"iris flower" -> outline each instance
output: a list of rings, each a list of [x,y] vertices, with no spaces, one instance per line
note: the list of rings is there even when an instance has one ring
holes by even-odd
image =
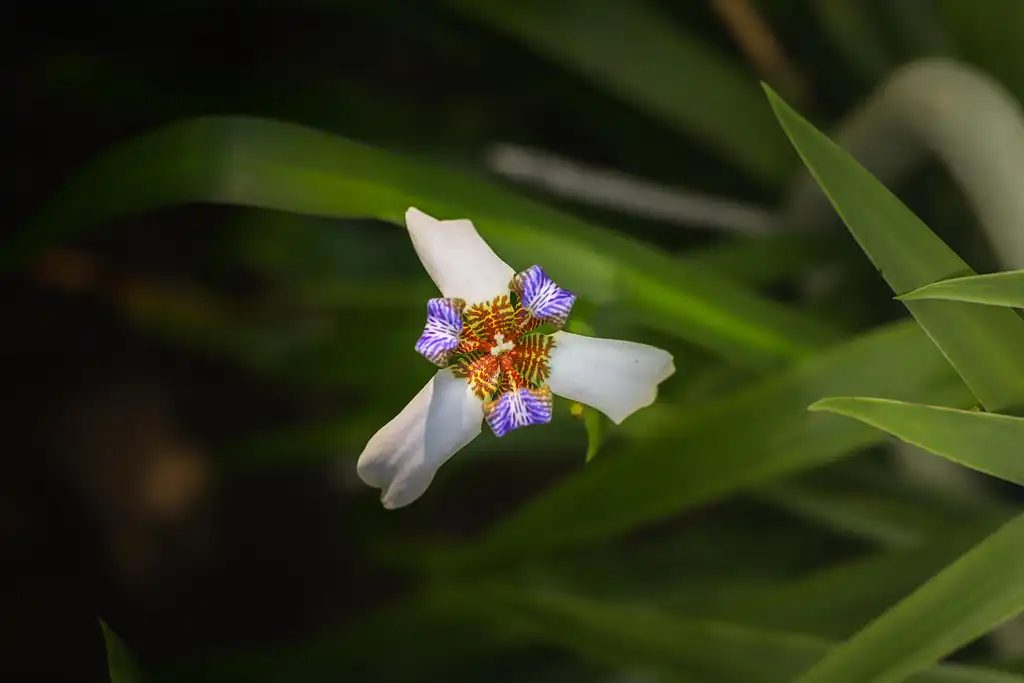
[[[366,484],[380,489],[383,506],[392,510],[412,503],[425,492],[439,467],[480,433],[484,420],[498,437],[518,428],[551,421],[553,394],[594,407],[617,424],[655,400],[658,385],[676,371],[670,353],[645,344],[584,336],[562,331],[576,297],[558,285],[536,264],[518,274],[492,251],[469,220],[438,220],[412,207],[406,212],[406,223],[416,253],[443,297],[428,300],[426,325],[414,349],[441,368],[403,410],[370,439],[358,460],[357,473]],[[545,323],[556,332],[547,335],[540,329]]]

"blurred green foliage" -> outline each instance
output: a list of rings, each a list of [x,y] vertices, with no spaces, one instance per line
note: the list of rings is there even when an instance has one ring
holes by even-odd
[[[822,132],[839,128],[896,67],[921,56],[951,56],[980,66],[1020,98],[1020,7],[1016,0],[893,3],[871,0],[594,3],[574,0],[341,3],[263,1],[260,9],[310,14],[325,34],[363,32],[399,54],[408,75],[388,82],[384,66],[337,70],[328,56],[335,45],[292,46],[303,78],[280,79],[274,63],[253,64],[247,80],[215,75],[206,85],[100,50],[71,50],[29,68],[41,88],[124,128],[96,158],[78,159],[65,184],[2,244],[0,266],[18,278],[55,250],[80,250],[131,274],[100,299],[142,338],[229,366],[288,401],[295,419],[253,427],[211,446],[224,479],[313,468],[354,478],[355,460],[366,440],[404,406],[432,372],[411,349],[433,290],[400,226],[409,205],[445,218],[470,218],[498,253],[517,269],[537,263],[579,296],[577,330],[653,343],[673,352],[678,370],[654,404],[616,428],[594,411],[558,402],[554,424],[495,439],[485,434],[446,466],[423,502],[394,513],[377,507],[375,491],[356,485],[338,493],[356,507],[331,522],[354,539],[356,555],[390,586],[364,611],[337,616],[330,627],[295,640],[218,648],[197,655],[140,657],[148,681],[569,681],[1022,683],[1018,654],[979,639],[1024,610],[1024,542],[1019,491],[983,481],[974,495],[907,472],[907,460],[927,468],[946,461],[895,447],[886,432],[962,465],[955,477],[977,483],[971,468],[1021,485],[1018,411],[1024,404],[1024,326],[1017,274],[933,284],[986,268],[947,246],[977,242],[976,222],[938,166],[917,165],[888,189]],[[711,193],[774,211],[797,174],[811,172],[852,234],[792,231],[775,221],[765,234],[716,234],[519,187],[486,162],[489,144],[512,140],[601,164],[695,195]],[[229,207],[202,214],[206,232],[196,253],[156,269],[135,235],[154,217],[183,222],[196,205]],[[203,2],[126,10],[153,21],[203,22]],[[141,681],[118,639],[104,623],[112,683]],[[779,67],[808,87],[793,107],[760,80],[781,88]],[[506,474],[520,469],[530,485],[503,489]],[[477,502],[486,499],[497,514],[475,520]]]

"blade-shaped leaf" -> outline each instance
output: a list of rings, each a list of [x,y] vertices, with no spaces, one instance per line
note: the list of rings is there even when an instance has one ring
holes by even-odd
[[[836,145],[791,108],[765,85],[770,101],[782,126],[807,166],[859,244],[895,292],[901,294],[942,279],[973,274],[970,268],[897,198],[847,153]],[[1024,321],[1013,311],[978,307],[962,303],[934,301],[906,301],[907,307],[987,409],[998,410],[1024,403]]]
[[[755,79],[711,49],[648,3],[635,0],[627,3],[562,0],[557,3],[531,1],[498,3],[478,0],[448,0],[450,4],[505,33],[510,34],[566,68],[577,73],[722,154],[759,179],[770,184],[782,183],[792,166],[784,148],[784,139],[768,125],[770,118],[756,91]]]
[[[142,683],[143,679],[134,659],[122,641],[104,621],[100,619],[100,624],[102,629],[106,648],[108,668],[111,683]]]
[[[788,683],[824,654],[841,650],[828,641],[809,636],[757,630],[726,622],[681,618],[647,608],[599,602],[560,592],[510,586],[498,586],[483,591],[484,599],[469,591],[476,599],[472,605],[457,597],[452,600],[471,611],[488,616],[503,628],[577,652],[588,658],[616,666],[653,670],[674,680],[698,683]],[[922,672],[908,679],[916,683],[1020,683],[1023,679],[1016,675],[973,667],[946,665]],[[844,679],[865,683],[867,679]]]
[[[252,118],[212,117],[179,122],[119,145],[81,172],[51,204],[48,211],[0,254],[0,267],[11,267],[76,231],[116,217],[170,205],[201,202],[233,204],[330,217],[370,217],[401,224],[410,204],[444,218],[471,217],[498,253],[518,268],[541,262],[553,277],[583,296],[600,303],[617,302],[627,306],[650,325],[712,349],[740,363],[761,365],[799,356],[835,338],[833,333],[815,322],[697,266],[686,265],[626,237],[593,226],[474,177],[443,170],[301,126]]]
[[[1024,485],[1024,419],[979,411],[967,411],[943,407],[872,398],[832,397],[813,404],[809,410],[824,411],[849,416],[890,433],[905,441],[960,464],[1008,481]]]
[[[1024,270],[1003,272],[957,278],[935,282],[897,297],[903,301],[929,299],[938,299],[1010,307],[1024,307]]]
[[[832,651],[808,672],[798,679],[798,683],[896,683],[923,669],[988,632],[1024,609],[1024,577],[1019,570],[1024,564],[1024,514],[1012,520],[842,645]]]
[[[891,325],[801,362],[784,372],[686,413],[667,403],[655,404],[619,427],[633,438],[625,452],[608,452],[498,524],[470,554],[474,560],[507,559],[618,535],[640,525],[798,471],[822,465],[856,449],[882,441],[882,435],[868,426],[820,413],[807,413],[806,406],[822,397],[861,388],[858,392],[912,400],[928,396],[928,402],[971,405],[969,393],[919,327],[909,321]]]

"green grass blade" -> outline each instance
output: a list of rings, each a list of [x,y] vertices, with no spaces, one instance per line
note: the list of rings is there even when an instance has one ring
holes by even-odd
[[[1011,482],[1024,485],[1024,452],[1020,449],[1024,441],[1024,419],[979,411],[967,411],[943,407],[872,398],[835,397],[822,400],[812,405],[809,410],[830,412],[848,416],[887,432],[903,440],[962,465]]]
[[[752,629],[731,623],[684,618],[647,608],[601,602],[555,591],[507,586],[496,586],[483,592],[472,605],[457,597],[453,598],[468,610],[487,615],[496,623],[534,639],[568,649],[590,659],[619,667],[639,667],[667,675],[669,680],[706,683],[788,683],[824,655],[842,650],[828,641],[814,637]],[[933,668],[908,679],[914,683],[1021,683],[1024,679],[1016,675],[973,667],[947,665]],[[867,679],[843,679],[866,683]]]
[[[956,278],[935,282],[897,297],[904,301],[930,299],[937,299],[1009,307],[1024,307],[1024,271],[1019,270]]]
[[[908,321],[891,325],[823,353],[774,376],[694,410],[683,412],[671,404],[657,404],[626,421],[620,429],[633,437],[626,452],[608,452],[499,523],[470,554],[476,560],[506,561],[526,554],[596,541],[621,534],[638,526],[799,471],[819,466],[854,450],[882,441],[882,435],[868,426],[822,413],[808,413],[805,406],[827,395],[860,393],[954,405],[970,405],[972,397],[919,327]]]
[[[503,33],[511,35],[568,70],[577,73],[722,155],[757,179],[772,186],[782,184],[793,167],[782,136],[772,127],[769,113],[757,91],[756,79],[685,31],[648,2],[592,2],[588,0],[561,0],[557,2],[490,2],[478,0],[448,0],[450,4]]]
[[[36,222],[0,254],[0,267],[19,265],[41,249],[96,223],[128,214],[179,204],[205,202],[239,205],[328,217],[370,217],[400,224],[409,205],[443,217],[470,217],[502,257],[522,269],[539,262],[561,283],[596,303],[620,302],[653,327],[705,346],[738,363],[760,366],[799,356],[835,338],[834,333],[808,318],[699,267],[686,265],[634,240],[591,225],[472,176],[447,171],[305,127],[253,118],[214,117],[182,121],[119,145],[81,172]]]
[[[807,166],[861,247],[895,292],[901,294],[940,280],[973,274],[970,268],[897,198],[849,155],[816,129],[765,85],[768,97],[782,126]],[[996,410],[1024,403],[1024,321],[1013,311],[978,307],[963,303],[934,301],[905,301],[907,307],[986,408]]]
[[[1024,578],[1019,570],[1024,564],[1024,517],[1019,515],[831,653],[800,678],[797,683],[896,683],[923,669],[988,632],[1024,609]]]
[[[102,629],[106,648],[109,675],[111,683],[142,683],[143,679],[136,663],[125,645],[111,628],[103,620],[99,620]]]

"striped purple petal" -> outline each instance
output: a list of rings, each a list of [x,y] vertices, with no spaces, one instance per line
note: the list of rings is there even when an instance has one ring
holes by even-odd
[[[435,364],[441,367],[446,367],[450,358],[459,346],[461,332],[463,327],[462,312],[465,304],[461,299],[435,298],[427,302],[427,320],[423,332],[415,346],[416,351]]]
[[[523,426],[548,423],[552,420],[553,402],[551,390],[546,386],[538,389],[522,388],[503,393],[497,400],[486,403],[484,407],[485,418],[495,435],[500,437],[512,430]]]
[[[576,297],[573,293],[558,286],[544,271],[540,266],[535,265],[513,277],[509,287],[519,296],[521,306],[537,318],[561,328],[566,322]]]

